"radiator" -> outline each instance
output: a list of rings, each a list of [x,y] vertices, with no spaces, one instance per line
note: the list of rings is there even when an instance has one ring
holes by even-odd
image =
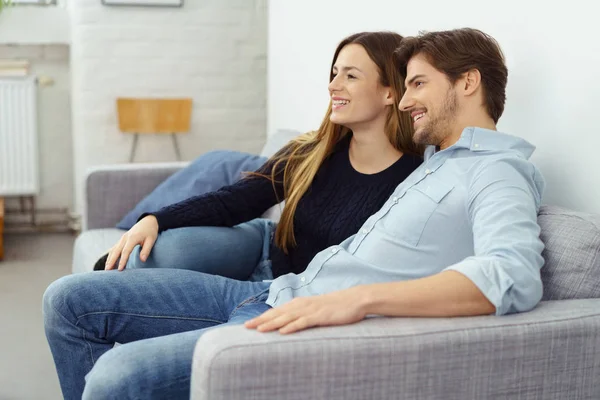
[[[36,81],[32,76],[24,78],[0,78],[0,196],[31,196],[39,194],[39,176],[38,153]]]

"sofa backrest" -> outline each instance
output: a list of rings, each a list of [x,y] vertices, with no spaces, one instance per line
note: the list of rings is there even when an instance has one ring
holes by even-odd
[[[266,157],[270,157],[272,156],[290,141],[296,137],[302,134],[302,132],[297,130],[289,129],[278,129],[272,134],[267,137],[267,140],[261,151],[260,155]]]
[[[600,298],[600,215],[576,212],[555,206],[545,206],[541,207],[538,217],[538,222],[541,228],[541,238],[546,246],[542,254],[545,260],[541,273],[544,289],[543,300]]]

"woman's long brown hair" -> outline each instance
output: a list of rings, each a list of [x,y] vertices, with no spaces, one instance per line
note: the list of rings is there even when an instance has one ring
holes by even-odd
[[[268,161],[272,168],[271,180],[275,186],[276,175],[284,164],[283,181],[285,205],[275,233],[275,244],[286,253],[296,245],[294,234],[294,215],[299,202],[310,186],[323,161],[331,154],[337,143],[349,133],[349,129],[330,121],[332,109],[330,102],[324,118],[318,130],[297,137]],[[363,32],[354,34],[344,39],[338,46],[334,55],[330,71],[330,81],[334,80],[333,67],[341,50],[348,44],[358,44],[362,46],[379,69],[381,86],[392,88],[395,101],[390,107],[385,126],[385,133],[394,147],[403,153],[421,155],[423,150],[412,141],[413,131],[412,122],[409,115],[399,111],[397,105],[404,92],[403,81],[395,67],[393,54],[403,39],[398,33],[383,32]]]

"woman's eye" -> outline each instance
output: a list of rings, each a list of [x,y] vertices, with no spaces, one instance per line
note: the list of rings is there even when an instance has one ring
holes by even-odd
[[[415,83],[415,87],[419,87],[423,85],[423,82],[419,81],[418,81],[416,82]]]
[[[350,74],[348,76],[349,79],[356,79],[356,77],[354,75]]]

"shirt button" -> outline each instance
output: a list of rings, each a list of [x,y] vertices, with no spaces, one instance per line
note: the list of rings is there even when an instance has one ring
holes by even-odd
[[[394,203],[398,203],[398,197],[393,197],[392,200]]]
[[[301,279],[301,282],[305,282],[306,278],[305,277],[301,277],[300,281]]]
[[[430,169],[426,169],[425,174],[430,174],[431,172],[431,170]]]
[[[475,144],[474,147],[477,148],[479,147],[479,144]]]
[[[330,251],[334,254],[335,254],[340,250],[338,248],[334,248]]]
[[[369,230],[365,228],[364,228],[360,231],[364,234],[370,233],[369,232]]]

